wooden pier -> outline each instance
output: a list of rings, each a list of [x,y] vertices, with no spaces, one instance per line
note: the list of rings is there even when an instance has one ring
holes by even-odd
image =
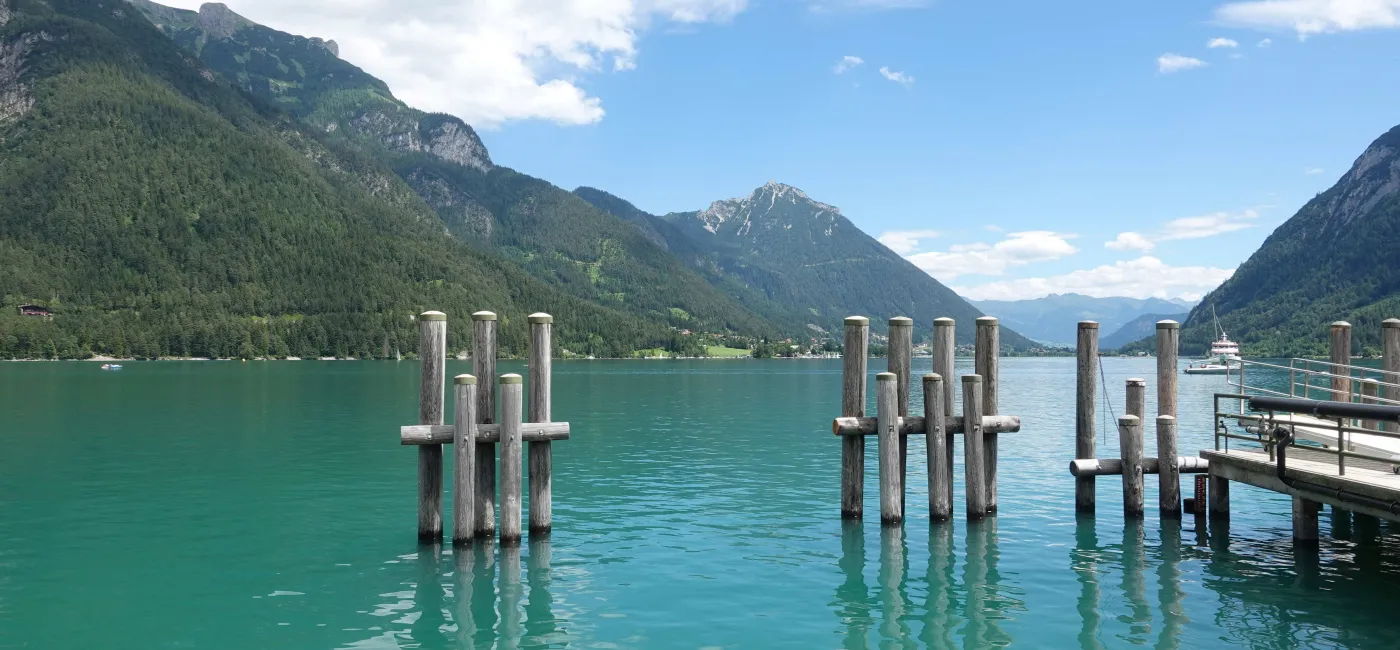
[[[842,439],[841,517],[860,520],[863,516],[866,435],[877,437],[881,522],[896,526],[905,520],[907,436],[926,435],[926,459],[930,517],[935,521],[947,521],[952,517],[954,435],[963,434],[967,517],[972,521],[997,514],[996,481],[998,434],[1020,432],[1020,418],[997,414],[999,324],[996,318],[978,318],[974,366],[978,373],[963,376],[963,416],[954,415],[954,320],[942,317],[933,323],[933,372],[921,378],[924,408],[922,416],[909,415],[913,319],[898,317],[890,319],[890,346],[887,371],[876,377],[876,417],[866,417],[869,318],[858,316],[846,318],[841,415],[833,420],[832,433]]]
[[[453,444],[452,542],[458,546],[496,537],[497,475],[500,483],[500,542],[515,545],[522,539],[524,445],[528,444],[529,533],[532,538],[548,536],[552,527],[552,442],[569,439],[569,423],[551,421],[551,315],[540,313],[529,315],[530,335],[529,362],[530,394],[528,418],[524,415],[524,378],[516,373],[495,377],[497,350],[497,314],[485,311],[472,314],[473,329],[472,346],[473,373],[454,377],[453,406],[454,424],[444,425],[447,315],[431,311],[420,315],[420,362],[419,425],[400,427],[400,444],[419,446],[419,485],[418,540],[437,543],[443,539],[443,445]],[[497,472],[497,446],[500,450],[500,466]],[[500,418],[495,417],[499,395]]]

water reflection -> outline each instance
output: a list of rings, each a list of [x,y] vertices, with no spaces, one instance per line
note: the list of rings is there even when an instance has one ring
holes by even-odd
[[[881,541],[879,578],[882,612],[880,631],[886,643],[882,643],[881,647],[917,647],[906,617],[910,606],[907,589],[906,570],[907,549],[904,538],[904,526],[881,526]]]
[[[1004,647],[1011,644],[1012,637],[1002,629],[1000,623],[1012,611],[1024,610],[1024,604],[1003,589],[999,563],[1000,554],[996,518],[989,518],[985,520],[967,523],[967,549],[963,583],[967,591],[964,647]]]
[[[410,632],[411,638],[426,647],[445,647],[448,639],[443,631],[446,623],[443,588],[440,581],[442,548],[441,544],[424,544],[419,546],[416,562],[417,570],[417,579],[414,591],[414,601],[417,606],[418,616],[411,625]]]
[[[933,524],[930,529],[929,551],[930,555],[926,576],[927,590],[926,615],[921,636],[925,646],[932,648],[954,648],[953,631],[955,623],[953,615],[956,601],[954,568],[955,556],[954,528],[951,522]]]
[[[1091,514],[1079,514],[1076,520],[1076,545],[1071,554],[1071,566],[1081,587],[1077,605],[1081,626],[1078,638],[1081,649],[1099,649],[1104,647],[1099,640],[1101,621],[1099,604],[1101,600],[1098,561],[1099,551],[1095,517]]]
[[[850,650],[861,650],[866,648],[866,638],[870,620],[869,591],[865,582],[864,571],[866,562],[864,534],[861,521],[842,521],[841,547],[842,552],[838,565],[845,579],[837,588],[835,605],[843,628],[843,648]]]
[[[521,603],[523,595],[523,589],[521,581],[521,546],[517,543],[500,545],[499,607],[500,621],[499,639],[501,648],[506,649],[519,648],[523,632],[521,613]]]
[[[1145,530],[1141,519],[1133,518],[1125,521],[1120,549],[1122,556],[1122,588],[1130,606],[1129,614],[1119,619],[1128,625],[1127,635],[1123,639],[1135,644],[1143,644],[1151,630],[1152,614],[1147,600],[1144,573],[1146,558],[1144,544]]]
[[[1181,647],[1181,635],[1183,626],[1189,622],[1184,609],[1185,592],[1181,586],[1182,534],[1181,520],[1164,517],[1159,530],[1159,564],[1157,572],[1159,585],[1158,598],[1162,621],[1162,626],[1156,646],[1157,650],[1175,650]]]
[[[547,538],[540,539],[532,537],[529,541],[529,554],[526,559],[526,577],[529,594],[525,608],[526,616],[526,646],[568,647],[568,635],[560,626],[561,621],[556,617],[553,608],[553,595],[550,589],[553,578],[551,566],[552,556],[551,544]]]

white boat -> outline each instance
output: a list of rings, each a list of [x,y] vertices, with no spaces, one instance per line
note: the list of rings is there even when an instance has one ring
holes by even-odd
[[[1190,365],[1182,371],[1187,374],[1227,374],[1239,366],[1241,361],[1239,344],[1230,340],[1216,318],[1216,326],[1221,338],[1212,342],[1209,355],[1204,361]]]
[[[102,370],[119,370],[123,367],[119,364],[103,364],[101,367]]]

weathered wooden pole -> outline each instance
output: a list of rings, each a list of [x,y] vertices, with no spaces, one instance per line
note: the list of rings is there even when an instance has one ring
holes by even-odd
[[[1216,474],[1214,468],[1208,475],[1209,488],[1207,496],[1208,504],[1208,516],[1213,519],[1228,519],[1229,515],[1230,493],[1230,480],[1224,476]]]
[[[1145,405],[1145,398],[1146,380],[1139,378],[1131,378],[1126,381],[1126,397],[1125,414],[1136,416],[1140,420],[1144,417]]]
[[[1158,415],[1177,417],[1178,388],[1177,384],[1180,324],[1172,320],[1163,320],[1156,323]],[[1159,449],[1159,458],[1163,456]]]
[[[1334,401],[1351,402],[1351,382],[1349,376],[1350,355],[1352,339],[1351,334],[1351,325],[1344,321],[1338,321],[1331,324],[1330,331],[1331,347],[1330,351],[1331,373],[1336,376],[1331,379],[1331,387],[1332,391],[1329,399]]]
[[[495,408],[497,339],[497,315],[488,311],[480,311],[473,314],[473,375],[482,379],[478,386],[477,420],[479,424],[496,424]],[[495,536],[496,464],[496,444],[478,442],[475,451],[476,495],[474,536],[481,539],[488,539]]]
[[[1400,384],[1400,319],[1391,318],[1382,322],[1383,365],[1382,369],[1387,372],[1383,376],[1383,381],[1390,384]],[[1381,393],[1391,406],[1400,403],[1400,388],[1392,386],[1385,388]],[[1395,423],[1383,423],[1384,430],[1391,432],[1400,431],[1400,427]]]
[[[445,366],[447,323],[445,313],[430,310],[420,315],[420,405],[419,424],[442,425],[444,420]],[[436,542],[442,540],[442,505],[443,451],[441,445],[424,445],[419,447],[419,491],[418,536],[420,541]]]
[[[552,365],[551,341],[552,315],[536,312],[528,317],[530,329],[529,370],[530,386],[529,409],[529,422],[539,423],[551,421],[551,399]],[[529,445],[529,484],[530,488],[529,529],[531,536],[550,534],[552,526],[552,443],[548,441],[531,441]]]
[[[943,392],[942,396],[945,418],[951,418],[956,412],[956,403],[955,396],[957,379],[954,373],[956,349],[955,334],[956,320],[944,317],[935,319],[933,333],[932,372],[943,378]],[[948,435],[945,442],[947,465],[944,475],[950,499],[954,491],[954,469],[955,457],[953,436]]]
[[[984,518],[987,514],[985,471],[985,440],[982,423],[983,398],[982,393],[982,377],[975,374],[962,376],[963,388],[963,412],[964,422],[965,488],[967,516],[970,521]]]
[[[1319,533],[1318,518],[1320,503],[1300,497],[1294,496],[1292,500],[1292,512],[1293,538],[1296,544],[1304,546],[1312,546],[1318,543]]]
[[[1135,415],[1124,415],[1119,420],[1120,456],[1123,468],[1122,475],[1124,511],[1125,517],[1134,518],[1144,516],[1143,468],[1143,431],[1141,418]]]
[[[454,455],[453,524],[452,534],[453,544],[458,546],[470,543],[473,539],[474,525],[475,490],[475,450],[477,434],[476,410],[477,402],[477,378],[467,373],[455,377],[453,451]]]
[[[943,377],[937,374],[928,374],[923,377],[924,412],[926,432],[926,463],[928,478],[929,504],[930,516],[933,521],[940,522],[950,520],[952,513],[952,496],[951,483],[946,475],[948,471],[948,455],[946,442],[949,437],[946,427],[943,394]]]
[[[999,341],[999,321],[996,317],[985,316],[977,319],[976,324],[975,351],[975,372],[983,378],[983,416],[998,416]],[[984,461],[986,468],[984,477],[987,493],[987,511],[989,515],[997,514],[998,501],[997,496],[998,434],[991,431],[984,431]]]
[[[500,484],[501,501],[500,540],[503,544],[515,544],[521,541],[522,467],[523,378],[517,374],[505,374],[500,377],[501,405]]]
[[[1177,421],[1173,415],[1158,415],[1156,425],[1159,490],[1159,507],[1161,516],[1168,518],[1180,518],[1181,514],[1180,472],[1179,467],[1180,460],[1177,454]]]
[[[1077,337],[1076,441],[1075,446],[1075,457],[1081,459],[1096,458],[1095,426],[1098,349],[1098,323],[1093,321],[1082,321],[1078,324]],[[1076,493],[1075,502],[1077,511],[1089,513],[1095,511],[1095,478],[1091,476],[1076,477]]]
[[[866,317],[852,316],[845,319],[845,331],[843,355],[842,417],[864,417],[866,404],[869,321]],[[864,436],[842,436],[841,514],[844,519],[860,519],[863,515],[863,495],[865,452]]]
[[[899,440],[903,437],[899,434],[897,395],[897,377],[895,373],[886,372],[877,375],[877,401],[879,476],[879,492],[881,507],[881,520],[883,524],[898,524],[903,521],[902,476],[899,463]]]
[[[1377,380],[1369,378],[1363,378],[1358,381],[1360,400],[1362,404],[1378,404],[1379,390],[1380,386]],[[1379,423],[1376,419],[1362,419],[1360,425],[1362,428],[1371,429],[1377,429]]]
[[[909,413],[912,348],[913,319],[905,317],[894,317],[889,320],[888,370],[897,376],[897,402],[899,417],[908,417]],[[905,495],[903,488],[907,475],[907,437],[901,434],[898,439],[901,494],[901,513],[905,502]]]

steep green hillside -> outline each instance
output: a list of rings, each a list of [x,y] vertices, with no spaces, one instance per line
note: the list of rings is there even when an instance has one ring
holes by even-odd
[[[1276,229],[1250,258],[1223,285],[1206,296],[1199,307],[1193,310],[1183,331],[1182,353],[1203,351],[1214,334],[1210,308],[1214,306],[1226,331],[1243,342],[1242,350],[1248,357],[1327,355],[1329,322],[1346,319],[1354,325],[1354,353],[1373,352],[1379,349],[1380,323],[1386,318],[1400,316],[1400,259],[1391,252],[1400,242],[1400,127],[1396,127],[1373,142],[1338,183],[1303,206],[1297,214]]]
[[[696,347],[655,319],[640,319],[566,296],[502,261],[445,237],[438,218],[389,168],[334,138],[306,129],[228,86],[122,3],[70,0],[10,0],[0,34],[0,226],[0,356],[79,356],[91,353],[146,356],[376,355],[417,346],[413,314],[429,308],[443,309],[459,324],[475,309],[495,308],[506,318],[502,340],[508,351],[524,349],[524,313],[543,309],[558,315],[560,345],[575,352],[622,356],[632,349]],[[16,306],[27,303],[46,305],[56,313],[52,321],[18,315]],[[467,327],[451,328],[450,347],[465,348]]]

